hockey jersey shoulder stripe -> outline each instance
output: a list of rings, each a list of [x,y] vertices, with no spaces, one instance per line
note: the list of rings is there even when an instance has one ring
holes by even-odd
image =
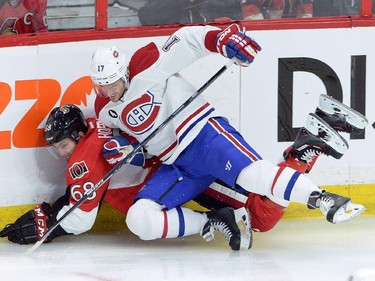
[[[136,51],[133,55],[129,63],[130,81],[135,76],[147,69],[152,65],[158,60],[160,56],[159,51],[155,43],[152,42]]]

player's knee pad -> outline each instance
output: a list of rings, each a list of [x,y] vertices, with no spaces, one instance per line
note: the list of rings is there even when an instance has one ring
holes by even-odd
[[[147,199],[139,199],[129,210],[126,217],[126,223],[130,231],[139,236],[143,240],[151,240],[161,238],[163,229],[164,220],[162,211],[163,207],[157,203],[151,200]]]

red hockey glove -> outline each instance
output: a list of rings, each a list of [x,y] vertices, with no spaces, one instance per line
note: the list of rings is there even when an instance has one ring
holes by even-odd
[[[37,242],[48,230],[51,223],[50,211],[51,209],[50,205],[46,203],[40,204],[42,205],[37,205],[34,209],[29,211],[16,220],[13,224],[8,224],[0,233],[0,237],[7,237],[10,242],[21,244],[32,244]],[[44,243],[51,242],[50,238],[48,236]]]
[[[119,162],[125,158],[129,154],[134,150],[134,146],[138,143],[131,144],[127,137],[121,136],[115,136],[110,139],[104,144],[103,151],[103,155],[109,164],[113,165]],[[133,157],[129,163],[138,166],[143,166],[145,162],[145,157],[141,148]]]
[[[241,28],[238,24],[232,24],[220,33],[218,35],[216,42],[216,47],[219,53],[228,58],[231,59],[234,57],[236,58],[236,63],[242,66],[248,66],[252,63],[254,59],[257,54],[261,49],[257,42],[245,34],[245,30]]]

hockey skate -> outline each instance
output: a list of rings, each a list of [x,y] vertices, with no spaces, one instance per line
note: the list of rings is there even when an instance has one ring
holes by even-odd
[[[312,161],[313,157],[318,156],[323,154],[329,156],[339,159],[341,158],[348,148],[348,143],[344,138],[322,119],[314,113],[310,113],[307,119],[306,126],[301,129],[290,149],[284,156],[285,160],[289,155],[293,158],[297,158],[301,161],[307,163]]]
[[[352,219],[362,213],[366,208],[362,205],[353,203],[350,198],[345,197],[335,194],[327,192],[323,190],[322,193],[316,191],[311,194],[308,203],[308,209],[314,209],[319,208],[326,217],[328,221],[334,224],[348,221]]]
[[[367,118],[360,113],[327,95],[320,95],[319,106],[314,113],[317,115],[330,125],[333,128],[338,131],[342,132],[358,134],[362,132],[368,123]]]
[[[252,245],[252,233],[251,222],[249,213],[247,209],[243,207],[238,209],[234,209],[230,207],[224,208],[207,212],[208,221],[203,228],[201,232],[201,236],[207,241],[210,241],[214,239],[214,231],[217,230],[226,238],[230,245],[232,250],[238,251],[242,248],[246,249],[250,249]],[[243,229],[242,233],[237,223],[242,221]]]

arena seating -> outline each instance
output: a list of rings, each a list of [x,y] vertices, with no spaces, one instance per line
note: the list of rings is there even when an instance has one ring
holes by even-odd
[[[50,31],[63,30],[89,29],[95,27],[95,0],[48,0],[47,15],[48,26]],[[108,0],[108,27],[140,26],[140,23],[137,14],[138,9],[143,6],[146,0],[123,0],[119,1],[113,0]]]

